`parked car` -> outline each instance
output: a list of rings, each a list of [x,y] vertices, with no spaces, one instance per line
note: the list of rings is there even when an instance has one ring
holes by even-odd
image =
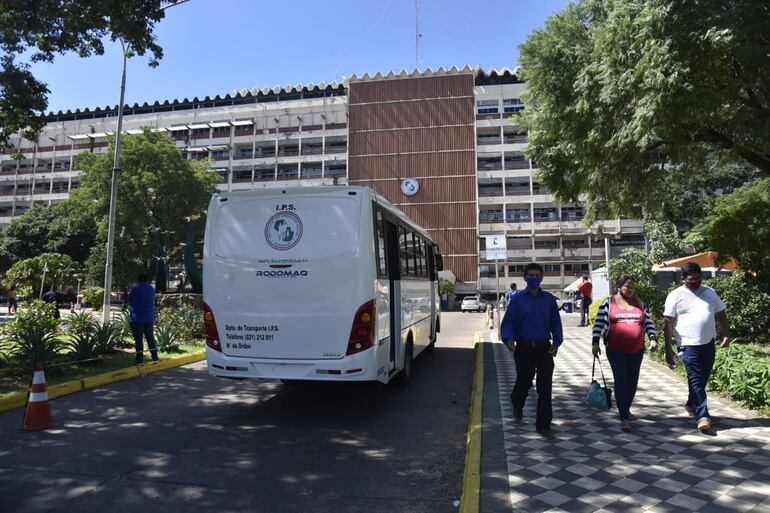
[[[471,311],[480,312],[484,310],[484,305],[480,300],[478,296],[467,296],[462,300],[461,305],[461,312],[469,312]]]

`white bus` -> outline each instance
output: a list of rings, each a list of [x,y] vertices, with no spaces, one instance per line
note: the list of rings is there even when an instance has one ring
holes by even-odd
[[[211,375],[230,378],[278,378],[283,380],[388,381],[408,385],[412,372],[412,360],[424,350],[433,347],[441,324],[437,272],[442,269],[442,259],[429,235],[394,206],[367,187],[328,187],[279,188],[215,194],[209,205],[203,252],[203,291],[208,370]]]

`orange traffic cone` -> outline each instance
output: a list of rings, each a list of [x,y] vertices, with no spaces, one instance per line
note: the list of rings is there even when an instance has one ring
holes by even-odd
[[[42,363],[38,363],[34,372],[33,379],[26,407],[25,415],[21,429],[25,431],[36,431],[48,429],[54,426],[50,406]]]

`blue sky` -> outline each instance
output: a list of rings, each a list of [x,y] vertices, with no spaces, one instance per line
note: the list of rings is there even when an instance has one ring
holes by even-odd
[[[353,74],[415,68],[415,0],[302,0],[277,2],[254,0],[192,0],[169,10],[155,31],[165,54],[158,68],[150,68],[145,57],[135,57],[128,61],[126,103],[223,95],[245,88],[282,86],[303,83],[339,80]],[[547,17],[565,7],[569,0],[422,0],[422,68],[470,64],[490,68],[515,67],[518,56],[518,46],[533,29],[543,26]],[[121,66],[120,44],[109,44],[105,55],[83,59],[73,55],[58,56],[54,63],[34,65],[34,72],[51,89],[48,111],[111,106],[118,104]]]

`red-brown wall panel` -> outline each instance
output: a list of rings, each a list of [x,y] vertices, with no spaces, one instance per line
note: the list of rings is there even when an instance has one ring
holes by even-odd
[[[433,152],[461,149],[474,150],[474,127],[457,127],[410,129],[394,131],[382,131],[351,133],[349,139],[349,148],[352,154],[361,155],[424,152],[428,151]]]
[[[414,127],[425,127],[455,125],[467,125],[472,128],[475,123],[474,106],[474,98],[449,98],[432,100],[392,103],[349,105],[350,121],[349,125],[351,133],[366,130],[381,130]]]
[[[436,77],[428,77],[352,82],[348,97],[350,104],[404,100],[439,98],[459,96],[473,96],[474,76],[470,74],[459,74]]]
[[[351,82],[349,96],[348,180],[353,185],[368,185],[396,205],[417,223],[430,231],[442,254],[447,255],[445,267],[454,272],[461,281],[474,281],[478,278],[476,237],[477,217],[476,197],[475,114],[473,91],[473,77],[470,73],[438,77],[360,82]],[[401,179],[414,176],[420,180],[420,190],[415,196],[405,196],[400,189]]]
[[[460,150],[450,152],[395,155],[367,156],[358,156],[350,152],[349,157],[349,180],[353,181],[357,180],[414,177],[465,175],[475,175],[475,151]],[[475,199],[475,194],[468,199]]]

